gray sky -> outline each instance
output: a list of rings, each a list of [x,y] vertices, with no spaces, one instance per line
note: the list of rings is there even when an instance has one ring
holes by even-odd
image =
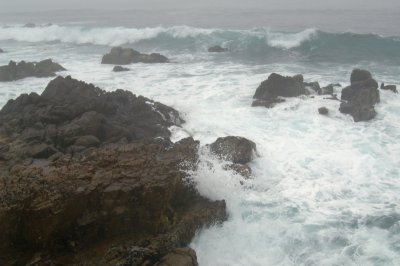
[[[383,9],[400,8],[400,0],[336,0],[332,1],[324,0],[245,0],[241,1],[235,0],[0,0],[0,12],[21,11],[33,11],[63,9],[107,9],[118,10],[137,9],[158,7],[161,8],[214,8],[252,8],[275,9],[297,8],[310,9]]]

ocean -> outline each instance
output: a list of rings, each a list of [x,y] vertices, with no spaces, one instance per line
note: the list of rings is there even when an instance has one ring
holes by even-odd
[[[377,11],[373,10],[277,10],[273,11],[249,10],[166,10],[162,13],[148,10],[122,12],[62,11],[34,13],[6,13],[0,17],[0,47],[6,52],[0,54],[0,66],[12,60],[37,61],[50,58],[64,66],[68,70],[58,73],[92,83],[106,90],[124,89],[166,104],[178,110],[186,121],[182,128],[171,128],[173,142],[189,135],[201,142],[199,169],[189,176],[201,194],[212,199],[226,199],[230,219],[224,223],[200,230],[190,245],[196,252],[201,266],[338,265],[400,265],[400,96],[389,91],[380,91],[381,101],[376,107],[378,115],[371,121],[354,123],[352,117],[339,112],[339,102],[328,100],[323,96],[291,98],[273,108],[251,107],[252,99],[257,86],[273,72],[285,75],[303,74],[306,81],[318,81],[322,86],[337,82],[346,87],[350,82],[350,74],[353,68],[368,69],[379,83],[400,85],[400,10]],[[228,135],[243,136],[257,143],[258,156],[249,164],[253,170],[253,178],[247,180],[229,171],[223,170],[225,164],[210,154],[206,145],[219,137]],[[171,62],[167,64],[131,64],[129,72],[115,73],[111,71],[113,66],[100,64],[102,56],[113,46],[131,47],[145,53],[158,52],[167,56]],[[0,106],[22,93],[36,92],[41,93],[52,78],[27,78],[19,81],[0,83]],[[219,45],[229,48],[229,53],[207,53],[207,47]],[[322,106],[328,107],[330,116],[320,116],[317,109]],[[37,23],[35,28],[22,27],[27,22]],[[336,87],[335,92],[340,96],[341,88]]]

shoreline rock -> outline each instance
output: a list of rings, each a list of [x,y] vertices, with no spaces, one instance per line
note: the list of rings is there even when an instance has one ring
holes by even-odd
[[[225,201],[211,201],[199,195],[193,185],[187,182],[186,170],[194,170],[197,166],[199,143],[191,138],[184,139],[176,143],[170,142],[168,126],[183,123],[177,110],[126,91],[106,92],[92,85],[67,77],[58,77],[51,81],[40,96],[34,93],[26,94],[8,102],[0,112],[0,231],[0,255],[0,265],[37,263],[47,265],[73,265],[77,264],[94,265],[145,265],[192,259],[193,265],[197,263],[192,251],[176,249],[188,246],[197,229],[224,221],[227,217]]]
[[[113,72],[123,72],[128,71],[131,69],[120,66],[116,66],[113,68]]]
[[[143,54],[131,48],[113,47],[109,53],[103,56],[101,63],[102,64],[126,65],[133,63],[168,63],[170,59],[158,53],[147,54]]]
[[[373,119],[377,115],[374,106],[375,104],[380,102],[380,96],[378,88],[378,84],[372,77],[371,73],[366,70],[354,69],[352,72],[350,80],[351,80],[351,85],[343,89],[341,97],[342,102],[340,105],[339,112],[352,115],[355,122],[366,121]]]
[[[47,59],[39,62],[28,62],[22,61],[18,63],[14,62],[15,61],[10,61],[8,65],[0,66],[0,81],[5,82],[9,81],[13,81],[30,77],[39,77],[37,78],[45,77],[49,77],[56,76],[55,72],[67,70],[57,63],[53,62],[51,59]]]

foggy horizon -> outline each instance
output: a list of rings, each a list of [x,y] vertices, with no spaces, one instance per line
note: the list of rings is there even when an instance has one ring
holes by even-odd
[[[118,11],[140,9],[217,9],[223,8],[228,9],[285,9],[289,10],[293,9],[310,10],[320,9],[345,10],[356,10],[377,9],[381,10],[390,9],[400,9],[400,5],[399,1],[391,0],[386,0],[378,2],[371,0],[360,1],[358,0],[339,0],[332,3],[328,3],[315,0],[302,0],[294,2],[293,0],[269,0],[265,1],[259,0],[251,0],[246,3],[234,3],[228,0],[214,1],[206,0],[201,2],[178,0],[171,0],[163,1],[157,0],[141,1],[135,0],[131,1],[127,0],[116,0],[112,1],[106,0],[97,0],[99,1],[89,0],[84,2],[77,0],[73,0],[65,2],[46,0],[38,0],[34,2],[27,0],[16,0],[11,2],[6,2],[2,1],[0,4],[0,12],[30,12],[60,10],[70,10],[105,11],[103,10]]]

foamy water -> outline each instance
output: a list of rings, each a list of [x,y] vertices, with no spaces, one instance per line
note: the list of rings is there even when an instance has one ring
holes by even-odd
[[[400,184],[399,180],[400,150],[400,95],[381,91],[381,103],[376,106],[378,116],[370,122],[353,123],[351,116],[340,114],[338,101],[325,100],[323,96],[293,98],[271,109],[250,107],[255,88],[273,72],[289,75],[302,73],[307,81],[319,81],[322,86],[331,83],[348,84],[351,70],[355,67],[369,68],[378,81],[399,84],[400,66],[390,59],[390,55],[378,61],[363,59],[353,62],[346,60],[308,60],[304,51],[297,49],[308,42],[317,50],[322,36],[331,38],[335,36],[312,29],[288,34],[269,30],[225,31],[214,29],[194,29],[187,27],[132,29],[127,28],[85,29],[80,26],[67,27],[54,25],[22,34],[23,29],[17,27],[0,30],[0,47],[8,52],[0,55],[0,64],[6,64],[10,59],[35,61],[51,57],[69,70],[59,74],[91,82],[106,90],[125,89],[177,108],[187,122],[182,129],[173,128],[173,140],[191,135],[202,143],[200,168],[191,176],[201,194],[212,199],[226,199],[229,215],[228,222],[199,231],[191,245],[196,251],[201,266],[249,265],[400,265]],[[205,147],[219,136],[236,135],[252,139],[257,145],[259,157],[250,163],[255,178],[248,180],[223,169],[223,163],[211,156]],[[168,56],[173,63],[158,65],[137,64],[128,66],[132,71],[120,73],[111,72],[112,65],[100,65],[101,56],[110,49],[109,45],[127,43],[147,52],[158,51]],[[22,93],[41,92],[52,78],[29,78],[14,82],[0,83],[0,105]],[[251,56],[244,58],[250,47],[257,48],[260,42],[253,39],[262,40],[264,48],[257,51],[286,53],[284,58],[270,61]],[[237,50],[226,54],[210,54],[205,52],[206,46],[219,41]],[[370,35],[370,43],[381,41],[384,47],[396,47],[396,40]],[[329,116],[319,116],[317,109],[323,105],[330,110]],[[376,55],[383,56],[382,51],[376,51]]]

